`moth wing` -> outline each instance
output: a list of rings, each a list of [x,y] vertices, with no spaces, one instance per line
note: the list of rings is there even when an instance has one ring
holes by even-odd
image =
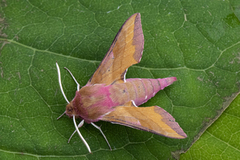
[[[113,83],[117,81],[122,82],[124,81],[126,72],[128,68],[132,65],[140,62],[142,55],[144,44],[144,40],[142,28],[141,21],[140,13],[135,13],[137,14],[132,15],[122,26],[116,36],[109,50],[101,63],[98,68],[88,82],[87,85],[96,84],[104,84],[108,85]]]
[[[175,120],[168,112],[161,108],[157,106],[145,107],[141,107],[121,106],[117,106],[114,111],[113,111],[101,118],[101,120],[119,124],[123,125],[137,129],[147,131],[156,134],[171,138],[182,139],[187,137],[187,136],[179,125]]]

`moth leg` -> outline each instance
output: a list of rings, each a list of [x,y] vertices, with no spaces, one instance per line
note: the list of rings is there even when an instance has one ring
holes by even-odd
[[[57,120],[61,118],[66,112],[64,112],[64,113],[60,115],[57,119]]]
[[[81,134],[76,123],[75,119],[75,115],[73,115],[73,119],[74,125],[76,129],[76,130],[83,142],[87,148],[90,154],[91,153],[92,153],[90,148],[88,144]],[[84,121],[83,119],[80,123],[82,126],[84,122]]]
[[[66,97],[65,93],[64,93],[61,81],[61,76],[60,69],[57,62],[56,63],[57,70],[58,74],[58,77],[60,89],[62,93],[62,94],[64,97],[67,103],[69,103],[68,99]]]
[[[91,122],[92,125],[100,131],[108,145],[110,149],[111,151],[112,149],[106,137],[100,127]]]
[[[77,85],[77,91],[81,90],[80,89],[80,85],[75,78],[71,72],[68,68],[64,67],[64,69],[66,69],[72,77],[75,82]]]
[[[80,128],[82,127],[84,123],[83,122],[82,120],[78,125],[77,127]],[[69,143],[71,139],[76,132],[76,130],[75,130],[70,137],[68,141],[68,143]]]

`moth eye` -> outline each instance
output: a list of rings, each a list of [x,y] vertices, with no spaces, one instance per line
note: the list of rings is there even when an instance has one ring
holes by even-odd
[[[71,107],[70,106],[67,110],[68,112],[72,112],[73,108]]]
[[[66,110],[67,114],[72,114],[73,112],[73,108],[71,104],[71,103],[67,105]]]

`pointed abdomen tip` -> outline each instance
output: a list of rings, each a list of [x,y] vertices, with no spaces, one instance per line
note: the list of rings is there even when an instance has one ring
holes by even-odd
[[[177,78],[175,77],[170,77],[174,83],[174,81],[177,81]]]
[[[173,82],[177,81],[177,78],[175,77],[167,77],[169,78],[165,78],[166,82],[167,82],[167,86],[172,84]]]
[[[161,90],[170,85],[178,79],[175,77],[167,77],[169,78],[158,79],[160,83],[161,87]]]

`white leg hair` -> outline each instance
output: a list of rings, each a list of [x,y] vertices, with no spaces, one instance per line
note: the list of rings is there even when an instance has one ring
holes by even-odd
[[[73,119],[74,125],[76,129],[76,130],[83,142],[87,148],[89,152],[90,154],[91,152],[91,150],[88,144],[81,134],[76,123],[75,119],[75,115],[73,115]],[[85,120],[82,120],[79,125],[81,124],[81,127],[83,125],[84,121]]]
[[[66,69],[72,77],[75,82],[77,85],[77,91],[81,90],[80,89],[80,85],[75,78],[71,72],[68,68],[64,67],[64,69]]]
[[[71,139],[76,132],[76,130],[75,130],[70,137],[68,141],[68,143],[69,143]],[[83,126],[82,120],[78,125],[77,127],[80,128]]]
[[[100,127],[91,122],[92,125],[100,131],[108,145],[110,149],[111,150],[112,150],[110,145],[106,137]]]
[[[105,135],[99,126],[98,126],[93,123],[91,123],[92,125],[100,131],[108,145],[110,149],[111,150],[112,150],[110,145]],[[74,134],[78,131],[76,130],[75,130],[70,137],[68,141],[68,143],[69,143]],[[78,124],[77,128],[78,126],[78,128],[82,127],[83,124],[82,121]]]

